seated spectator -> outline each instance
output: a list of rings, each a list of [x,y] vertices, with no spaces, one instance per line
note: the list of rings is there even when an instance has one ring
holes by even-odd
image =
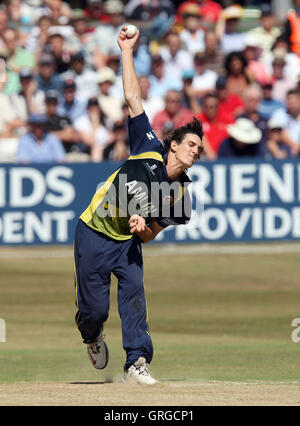
[[[182,43],[180,39],[179,34],[175,32],[170,32],[166,35],[165,40],[166,44],[160,47],[158,52],[162,57],[164,61],[164,70],[167,75],[171,75],[177,77],[175,78],[181,79],[182,74],[183,70],[187,69],[191,69],[193,66],[193,57],[186,49],[182,48]]]
[[[216,82],[216,90],[219,100],[219,105],[218,109],[221,114],[227,113],[236,117],[241,114],[245,110],[245,105],[243,99],[237,95],[230,93],[227,88],[227,81],[226,77],[220,76]]]
[[[38,63],[39,57],[46,47],[49,35],[49,30],[53,24],[53,18],[49,15],[43,15],[39,17],[39,18],[36,24],[31,28],[25,43],[25,49],[36,55],[36,59]]]
[[[286,64],[285,57],[285,52],[277,51],[276,56],[275,55],[272,63],[273,67],[272,79],[273,83],[273,95],[274,99],[280,102],[285,102],[286,95],[289,90],[293,89],[296,85],[296,81],[291,78],[291,76],[286,76],[284,72],[284,68]]]
[[[253,39],[262,50],[261,51],[260,59],[264,60],[268,56],[271,49],[276,39],[280,36],[281,32],[279,28],[275,26],[276,20],[271,5],[266,3],[261,5],[260,6],[260,25],[248,31],[248,35]]]
[[[261,149],[261,132],[254,124],[251,120],[243,118],[238,118],[235,123],[228,126],[227,129],[229,137],[224,140],[221,144],[219,148],[218,155],[219,158],[238,157],[255,157],[264,155],[264,150]]]
[[[115,83],[116,77],[114,72],[111,68],[107,67],[102,67],[98,73],[97,80],[99,88],[98,92],[100,92],[98,99],[99,105],[105,116],[112,122],[116,121],[121,120],[122,116],[122,106],[123,102],[121,98],[111,95],[111,89]]]
[[[139,79],[140,86],[141,92],[141,96],[144,109],[149,119],[149,122],[152,123],[152,121],[155,115],[164,108],[165,104],[164,100],[162,97],[156,96],[151,96],[150,93],[150,84],[149,77],[147,76],[140,76]]]
[[[45,93],[50,90],[55,90],[61,93],[63,80],[61,78],[55,71],[55,61],[53,55],[45,53],[40,56],[39,61],[38,73],[35,77],[36,82],[37,80],[38,89]]]
[[[100,162],[103,160],[103,156],[105,147],[109,144],[110,140],[110,135],[108,131],[105,126],[105,118],[103,112],[102,112],[96,97],[88,99],[87,109],[87,113],[76,120],[74,127],[79,133],[83,142],[86,146],[88,152],[90,152],[92,162]]]
[[[182,14],[183,20],[183,24],[184,28],[180,33],[180,38],[188,52],[192,55],[199,51],[204,51],[205,46],[204,44],[205,30],[201,27],[202,19],[201,10],[197,4],[190,3],[186,5]]]
[[[217,73],[211,70],[208,70],[206,66],[206,57],[204,52],[197,52],[194,56],[194,62],[195,74],[193,78],[192,87],[194,91],[195,96],[200,100],[208,93],[214,91],[216,82],[218,77]]]
[[[61,77],[64,81],[69,78],[74,80],[76,85],[76,96],[83,100],[87,100],[98,92],[97,79],[97,72],[87,68],[85,65],[85,59],[84,55],[82,51],[79,51],[72,54],[71,57],[70,68],[67,72],[62,74]]]
[[[181,90],[183,85],[182,80],[172,76],[166,74],[164,68],[164,61],[161,55],[156,55],[156,54],[152,56],[151,75],[149,76],[150,84],[150,95],[152,96],[165,97],[166,93],[170,90]]]
[[[219,40],[216,34],[213,30],[208,30],[205,35],[205,50],[204,50],[206,61],[206,69],[216,72],[220,76],[225,74],[224,64],[225,56],[224,52],[221,51],[220,48]]]
[[[45,125],[45,132],[50,133],[54,135],[62,142],[64,149],[66,153],[73,152],[79,152],[84,151],[85,147],[81,141],[79,133],[72,127],[72,123],[68,117],[59,115],[57,113],[57,109],[59,97],[59,93],[54,90],[49,90],[46,94],[45,100],[46,110],[45,114],[47,118],[47,121]]]
[[[84,13],[86,17],[87,20],[97,25],[100,23],[106,23],[109,21],[109,17],[107,15],[104,11],[104,1],[102,0],[87,0],[86,3],[86,8],[84,9]]]
[[[227,126],[235,121],[234,116],[224,112],[220,112],[218,108],[219,104],[219,100],[217,94],[208,94],[204,96],[202,106],[202,112],[197,117],[202,123],[203,133],[213,152],[216,154],[222,141],[228,136],[227,130]]]
[[[165,97],[165,108],[154,116],[152,126],[157,135],[158,139],[162,139],[162,134],[164,125],[168,122],[172,123],[173,127],[179,127],[185,125],[189,121],[193,120],[193,113],[187,109],[182,106],[182,93],[178,91],[173,90],[169,90]]]
[[[33,73],[32,70],[26,68],[20,70],[19,76],[21,84],[21,90],[16,94],[9,95],[10,102],[15,114],[15,117],[23,123],[23,126],[19,130],[19,132],[24,133],[26,130],[25,126],[29,115],[32,114],[43,114],[45,111],[45,102],[44,104],[45,97],[43,92],[37,88],[37,84],[33,77]]]
[[[247,62],[248,76],[250,75],[251,80],[253,80],[261,85],[263,85],[270,80],[270,74],[267,69],[266,65],[259,60],[262,50],[259,45],[256,39],[248,35],[245,41],[245,48],[243,53]]]
[[[0,51],[2,52],[7,49],[3,37],[4,32],[7,27],[8,21],[8,15],[6,10],[0,8]]]
[[[225,9],[220,13],[218,21],[216,25],[216,33],[220,41],[220,48],[226,55],[234,51],[240,51],[244,50],[245,46],[245,34],[238,31],[240,20],[244,16],[244,11],[242,7],[236,4],[230,6]]]
[[[281,123],[274,119],[270,119],[268,123],[268,130],[267,147],[270,154],[275,158],[280,159],[284,159],[288,157],[293,155],[297,155],[298,151],[292,146],[285,140],[283,128]]]
[[[55,71],[57,74],[61,74],[65,72],[70,68],[71,64],[71,58],[70,53],[65,47],[65,40],[62,34],[58,32],[55,32],[49,36],[47,43],[49,47],[49,53],[53,55],[55,63]]]
[[[281,109],[285,107],[284,103],[278,101],[273,98],[273,85],[271,81],[263,85],[262,88],[263,92],[263,96],[260,103],[258,107],[258,111],[260,115],[268,120],[269,120],[276,110]]]
[[[42,163],[63,162],[65,158],[65,152],[61,142],[56,136],[45,132],[45,125],[47,120],[44,115],[36,114],[31,114],[28,119],[28,132],[20,138],[19,143],[17,157],[17,161],[21,163]]]
[[[198,5],[201,11],[202,18],[205,26],[210,25],[216,23],[222,10],[220,4],[212,0],[187,0],[180,4],[177,10],[176,17],[176,22],[182,22],[182,15],[184,15],[187,5],[194,4]]]
[[[63,82],[63,91],[62,96],[59,101],[58,114],[63,115],[68,117],[74,126],[75,121],[79,118],[86,113],[86,101],[82,100],[75,95],[76,91],[76,86],[75,81],[71,79],[68,79]]]
[[[7,81],[4,89],[4,93],[8,94],[17,93],[20,89],[19,72],[21,68],[34,68],[35,64],[35,60],[34,55],[26,50],[19,46],[19,39],[20,35],[18,29],[6,28],[3,33],[2,37],[8,52],[8,55],[6,59],[6,71]]]
[[[182,104],[185,108],[189,109],[195,114],[197,114],[201,112],[201,107],[200,102],[197,97],[193,88],[193,79],[195,75],[195,71],[192,69],[187,69],[183,71],[182,76],[183,86],[182,93],[183,95]]]
[[[262,137],[261,142],[262,148],[266,149],[267,126],[267,120],[259,114],[259,106],[262,99],[262,90],[257,84],[250,85],[245,91],[244,94],[245,111],[238,117],[246,118],[252,121],[257,128],[260,129]]]
[[[112,52],[116,52],[119,53],[117,42],[118,36],[122,26],[124,25],[124,7],[123,3],[119,0],[115,0],[111,1],[106,1],[104,4],[104,11],[108,18],[108,22],[104,25],[100,25],[96,27],[90,39],[88,48],[93,54],[94,59],[93,63],[96,69],[98,69],[106,65],[107,56]]]
[[[290,138],[291,144],[295,144],[299,150],[300,144],[300,96],[297,89],[288,91],[286,98],[286,108],[282,109],[278,109],[272,116],[271,119],[278,122],[286,133],[285,138]]]
[[[245,89],[248,85],[254,81],[249,74],[247,67],[247,62],[245,57],[242,52],[231,52],[226,56],[224,65],[226,72],[227,83],[227,87],[228,93],[236,95],[242,97]]]
[[[88,20],[86,19],[84,11],[81,9],[76,9],[72,11],[70,23],[74,29],[74,33],[71,39],[72,40],[68,40],[68,44],[72,53],[82,50],[84,51],[85,56],[87,64],[90,67],[92,64],[91,59],[87,53],[87,44],[88,44],[93,32],[89,25]]]
[[[4,83],[0,83],[0,112],[1,110],[0,119],[0,138],[12,138],[19,134],[18,133],[19,128],[25,125],[24,121],[16,118],[15,112],[10,101],[9,96],[4,94],[3,92]],[[0,140],[0,144],[2,143]]]
[[[272,47],[271,51],[263,58],[263,62],[266,66],[270,75],[272,75],[273,69],[273,62],[274,58],[278,57],[283,57],[285,61],[285,65],[283,70],[285,77],[289,76],[293,81],[297,81],[299,73],[299,60],[296,54],[288,50],[288,44],[282,35],[277,38]]]
[[[119,121],[114,124],[113,131],[113,137],[112,141],[104,150],[103,159],[106,160],[118,162],[127,160],[129,156],[130,151],[129,150],[129,144],[127,136],[127,131],[126,126],[121,122]]]

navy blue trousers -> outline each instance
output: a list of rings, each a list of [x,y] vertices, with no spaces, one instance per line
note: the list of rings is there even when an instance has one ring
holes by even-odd
[[[85,344],[90,343],[96,339],[109,315],[111,272],[118,278],[118,307],[122,325],[122,331],[123,347],[127,355],[124,369],[128,368],[141,356],[145,358],[147,363],[151,362],[153,354],[153,348],[147,321],[147,311],[143,281],[143,260],[140,240],[135,237],[125,241],[116,241],[90,228],[79,219],[76,229],[74,247],[75,269],[76,303],[78,310],[76,314],[76,323]]]

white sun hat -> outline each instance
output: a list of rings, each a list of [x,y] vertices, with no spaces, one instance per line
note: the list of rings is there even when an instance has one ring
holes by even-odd
[[[238,118],[234,124],[227,126],[227,130],[230,136],[237,140],[246,144],[256,144],[261,140],[262,136],[262,132],[256,127],[252,121],[246,118]]]

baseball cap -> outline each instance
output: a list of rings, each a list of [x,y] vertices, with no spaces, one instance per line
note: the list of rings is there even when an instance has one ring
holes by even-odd
[[[195,73],[196,72],[192,69],[185,69],[187,70],[183,70],[182,74],[182,78],[183,80],[192,79],[194,77]]]
[[[84,62],[85,59],[84,56],[83,52],[79,51],[74,53],[71,56],[71,60],[72,62],[77,61]]]
[[[59,92],[55,90],[48,90],[46,93],[45,97],[45,101],[48,101],[53,100],[58,101],[59,97]]]
[[[110,14],[112,14],[117,13],[115,14],[123,13],[124,9],[124,7],[123,3],[119,0],[107,0],[104,6],[104,9],[105,13]]]
[[[200,17],[202,16],[201,7],[198,5],[194,3],[188,3],[182,7],[180,13],[184,16],[182,17],[187,17],[191,16]]]
[[[225,20],[230,19],[239,19],[243,17],[244,13],[243,7],[237,4],[234,4],[224,9],[224,12],[223,12]]]
[[[268,122],[268,127],[270,130],[275,129],[281,129],[283,128],[283,124],[280,120],[275,117],[276,118],[271,118]]]
[[[76,87],[75,81],[73,79],[69,78],[65,80],[64,79],[63,85],[63,89],[71,89],[69,88],[75,89]]]
[[[30,124],[36,124],[43,125],[47,123],[47,117],[43,114],[30,114],[27,121]]]
[[[161,55],[157,54],[152,55],[152,59],[151,57],[152,62],[156,63],[160,63],[164,62],[164,61]]]
[[[109,81],[112,83],[116,82],[115,81],[115,74],[111,67],[104,67],[99,71],[98,76],[98,80],[97,78],[98,85],[100,82],[100,84],[104,82]]]
[[[29,68],[24,68],[19,71],[19,77],[20,79],[24,79],[33,78],[33,73],[31,69]]]
[[[226,84],[227,82],[226,77],[222,76],[221,76],[217,78],[216,84],[216,88],[217,90],[221,90],[226,88]]]
[[[45,64],[54,64],[55,62],[53,55],[48,53],[43,53],[40,57],[39,63],[42,65]]]
[[[268,16],[273,15],[273,13],[272,6],[269,4],[265,3],[261,5],[260,6],[261,15],[260,13],[261,18],[263,16]]]

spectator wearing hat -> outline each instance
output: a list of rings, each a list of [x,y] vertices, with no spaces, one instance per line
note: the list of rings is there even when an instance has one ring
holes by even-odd
[[[193,79],[192,86],[195,95],[198,99],[202,99],[207,93],[214,91],[216,82],[219,75],[214,71],[207,69],[206,64],[206,56],[204,52],[197,52],[194,56],[194,63],[195,75]]]
[[[272,7],[270,4],[265,3],[260,5],[260,25],[247,32],[247,34],[251,39],[257,43],[257,46],[261,48],[259,60],[264,60],[268,55],[276,39],[280,36],[281,32],[279,28],[276,25],[276,18],[273,12]]]
[[[7,81],[4,89],[4,93],[8,94],[17,93],[20,89],[19,73],[20,69],[27,67],[33,69],[35,65],[35,59],[33,54],[27,51],[23,48],[19,46],[20,32],[16,29],[10,28],[6,28],[2,34],[2,38],[5,44],[7,50],[6,65],[6,71]]]
[[[121,121],[117,121],[114,125],[112,131],[113,136],[112,142],[104,149],[103,158],[105,160],[113,161],[118,162],[125,161],[128,159],[130,150],[129,151],[129,146],[127,130],[126,125]]]
[[[274,99],[280,102],[285,102],[286,95],[289,90],[293,89],[296,85],[296,81],[289,76],[286,76],[284,70],[286,64],[285,57],[286,54],[284,50],[277,49],[277,50],[274,54],[272,65],[273,68],[272,73],[273,91],[273,95]]]
[[[206,69],[216,72],[220,76],[225,74],[224,66],[225,54],[220,49],[220,45],[219,40],[214,30],[208,30],[205,34],[205,47],[204,51],[206,60]]]
[[[197,4],[201,11],[202,18],[206,26],[208,25],[215,24],[218,20],[220,14],[222,10],[220,4],[212,0],[187,0],[180,4],[177,10],[176,17],[176,22],[181,23],[182,21],[182,17],[185,13],[186,7],[192,4]]]
[[[284,131],[282,126],[282,122],[275,119],[270,119],[268,122],[268,130],[267,147],[270,154],[275,158],[280,159],[284,159],[291,156],[297,155],[298,151],[297,149],[295,150],[287,141],[284,136]]]
[[[174,128],[182,126],[193,119],[193,113],[182,105],[182,91],[170,90],[166,92],[165,101],[165,108],[161,111],[156,114],[153,119],[152,126],[159,139],[162,139],[163,130],[165,123],[172,123]]]
[[[223,140],[228,136],[227,129],[227,125],[234,123],[235,119],[234,116],[222,111],[219,111],[219,101],[218,97],[216,93],[211,93],[205,95],[203,99],[202,106],[202,112],[195,117],[202,122],[202,126],[205,138],[211,149],[216,156],[220,145]]]
[[[244,9],[239,5],[235,4],[226,8],[220,13],[218,21],[216,25],[216,33],[220,41],[220,48],[226,55],[233,51],[240,51],[244,50],[245,46],[245,33],[238,32],[239,23],[244,14]]]
[[[205,31],[202,25],[202,17],[201,10],[197,4],[187,4],[182,15],[183,19],[183,29],[180,33],[180,38],[188,52],[192,55],[199,51],[203,51],[205,47],[204,40],[205,35]]]
[[[47,120],[45,115],[35,114],[31,114],[28,119],[28,132],[20,138],[17,155],[17,161],[21,163],[44,163],[63,162],[65,158],[65,152],[61,142],[56,136],[45,132],[45,125]]]
[[[251,120],[244,118],[238,118],[235,123],[227,126],[227,130],[229,137],[224,140],[219,147],[218,156],[220,158],[245,157],[255,157],[264,156],[265,152],[262,148],[260,141],[262,137],[261,131],[257,128]]]
[[[271,80],[263,85],[262,86],[263,96],[258,107],[258,111],[261,116],[268,120],[269,120],[274,113],[279,109],[281,109],[285,107],[284,103],[274,99],[273,96],[273,84]]]
[[[86,100],[98,93],[97,78],[97,72],[90,69],[85,66],[85,57],[83,51],[78,51],[71,55],[70,69],[66,72],[61,75],[61,79],[65,80],[69,78],[74,80],[76,85],[76,96],[82,100]]]
[[[45,93],[50,90],[55,90],[61,92],[63,82],[60,76],[56,73],[55,68],[55,61],[53,55],[49,53],[43,53],[39,59],[39,65],[37,74],[35,77],[39,90],[43,91]]]
[[[86,108],[87,102],[79,98],[76,94],[76,85],[74,79],[67,79],[63,82],[62,91],[62,97],[60,97],[58,108],[58,113],[68,117],[74,126],[75,121],[79,118],[86,113]]]
[[[216,82],[216,92],[218,96],[219,101],[219,105],[218,109],[221,114],[226,114],[227,113],[236,117],[244,112],[245,106],[243,99],[237,95],[229,93],[227,86],[227,79],[223,76],[219,76]]]
[[[19,134],[23,134],[25,129],[26,124],[29,114],[41,114],[45,112],[45,102],[44,104],[45,97],[44,92],[38,89],[37,83],[34,79],[33,71],[29,68],[25,68],[20,70],[19,77],[21,85],[21,89],[18,93],[9,95],[9,100],[14,111],[16,119],[20,120],[23,124],[19,129]]]
[[[107,118],[112,122],[116,121],[121,120],[122,116],[122,108],[123,100],[119,97],[117,97],[111,94],[111,90],[115,82],[116,78],[114,71],[109,67],[104,67],[98,71],[97,81],[99,88],[99,94],[97,98],[101,109]]]
[[[59,94],[56,90],[51,90],[46,93],[45,102],[46,109],[45,114],[47,118],[47,121],[45,125],[45,132],[50,133],[54,135],[62,142],[64,149],[66,153],[73,152],[80,152],[84,150],[80,137],[79,133],[74,129],[70,120],[67,116],[62,116],[57,113],[57,109],[59,98]]]
[[[105,118],[104,114],[99,105],[98,99],[95,97],[88,99],[87,108],[87,113],[78,118],[75,123],[74,127],[79,133],[83,142],[86,146],[87,153],[90,153],[91,159],[94,162],[101,162],[103,159],[103,155],[105,147],[109,144],[111,140],[111,136],[105,125]]]
[[[183,48],[181,39],[177,32],[172,31],[167,33],[164,39],[166,43],[159,48],[158,52],[162,57],[164,61],[164,70],[167,75],[171,75],[181,80],[183,70],[193,68],[193,57],[190,52]]]
[[[280,35],[275,41],[268,55],[263,58],[263,62],[266,66],[270,74],[272,74],[273,66],[273,60],[278,56],[282,56],[285,60],[285,64],[283,72],[285,76],[287,76],[294,81],[298,81],[299,69],[299,60],[298,56],[294,53],[289,51],[289,46],[284,36]]]
[[[157,54],[153,54],[151,62],[151,74],[149,75],[150,87],[150,96],[156,96],[164,98],[168,90],[182,90],[183,84],[181,78],[177,78],[170,75],[166,74],[164,66],[164,61],[161,55]]]
[[[104,11],[108,17],[108,22],[104,25],[97,26],[91,37],[88,48],[93,52],[94,62],[93,62],[96,69],[106,65],[107,56],[111,53],[114,52],[120,53],[117,47],[117,39],[120,31],[124,23],[124,6],[121,0],[109,0],[104,3]]]
[[[284,132],[284,136],[289,142],[292,147],[296,146],[299,153],[300,141],[300,96],[296,88],[288,91],[286,95],[286,99],[285,103],[286,107],[282,109],[277,109],[271,117],[271,119],[281,124],[281,126]]]

